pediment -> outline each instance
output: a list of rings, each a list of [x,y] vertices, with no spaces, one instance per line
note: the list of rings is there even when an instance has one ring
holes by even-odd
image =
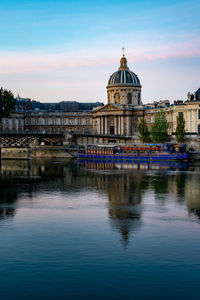
[[[94,111],[94,113],[99,112],[97,113],[101,112],[114,111],[119,111],[123,110],[117,105],[113,104],[108,104]]]

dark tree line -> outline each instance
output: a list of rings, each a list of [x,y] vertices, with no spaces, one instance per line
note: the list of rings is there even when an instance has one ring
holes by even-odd
[[[9,117],[11,113],[15,110],[16,102],[14,96],[11,91],[4,89],[1,86],[0,91],[0,120],[5,117]]]
[[[139,131],[140,139],[143,143],[145,142],[149,142],[150,140],[150,135],[152,140],[152,141],[156,143],[162,143],[166,142],[168,133],[168,129],[169,125],[164,111],[160,111],[155,114],[154,122],[151,126],[151,130],[149,132],[146,120],[144,117],[140,119],[139,126]],[[185,129],[185,122],[184,117],[182,113],[180,113],[177,118],[177,124],[175,134],[177,141],[178,142],[182,142],[184,141]]]

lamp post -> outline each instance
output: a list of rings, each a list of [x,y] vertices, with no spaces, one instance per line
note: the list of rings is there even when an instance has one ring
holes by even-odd
[[[26,134],[26,147],[28,148],[29,145],[28,140],[28,134],[29,130],[27,129],[25,130]]]
[[[26,141],[27,155],[27,159],[30,160],[31,160],[31,149],[29,144],[28,137],[29,130],[27,128],[26,131]]]

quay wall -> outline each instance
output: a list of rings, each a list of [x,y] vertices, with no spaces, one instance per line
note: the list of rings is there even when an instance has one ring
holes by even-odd
[[[61,146],[38,146],[36,147],[32,147],[28,149],[24,147],[6,147],[1,148],[1,159],[27,159],[52,158],[70,158],[71,156],[65,151],[65,147]]]
[[[48,158],[71,158],[70,154],[66,152],[65,147],[67,146],[32,146],[32,147],[28,149],[25,147],[2,147],[0,152],[1,159],[36,159],[43,158],[41,159]],[[81,142],[78,138],[76,143],[84,145],[89,144],[99,144],[120,145],[129,145],[138,144],[142,145],[138,138],[133,139],[135,140],[130,139],[130,140],[121,139],[115,143],[114,144],[110,143],[103,138],[95,138],[93,137],[86,140],[82,139]],[[189,139],[191,138],[186,138],[184,142],[185,143],[187,144],[187,149],[192,148],[196,151],[194,152],[200,153],[200,138],[196,136],[196,138]],[[176,143],[176,139],[172,138],[168,142]]]

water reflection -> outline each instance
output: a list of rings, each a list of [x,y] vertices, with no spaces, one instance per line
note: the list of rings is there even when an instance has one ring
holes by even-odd
[[[200,176],[200,169],[198,164],[186,166],[162,164],[159,170],[159,164],[123,165],[117,166],[112,162],[103,163],[67,161],[32,161],[31,165],[24,161],[3,161],[0,176],[0,232],[1,246],[0,250],[1,260],[1,299],[67,299],[93,299],[97,293],[100,299],[131,299],[132,295],[137,299],[156,299],[168,299],[172,298],[198,299],[199,257],[200,238],[199,231],[200,222],[199,218],[200,206],[199,192]]]
[[[185,198],[187,205],[188,211],[190,214],[194,214],[200,218],[200,195],[199,191],[200,181],[200,177],[195,174],[189,174],[191,175],[187,177],[187,180],[185,177],[184,188],[185,194]]]
[[[151,190],[155,193],[155,198],[165,206],[167,199],[165,195],[170,194],[174,195],[177,202],[182,203],[186,202],[187,208],[189,213],[200,217],[200,199],[199,195],[200,173],[200,165],[197,163],[193,164],[186,162],[150,162],[120,163],[115,161],[83,160],[79,160],[78,163],[86,169],[91,170],[118,170],[127,171],[127,173],[113,173],[113,174],[106,185],[109,199],[109,214],[111,219],[118,220],[118,225],[115,220],[116,227],[118,227],[122,235],[124,241],[128,240],[130,228],[134,229],[142,224],[141,219],[142,210],[141,206],[137,206],[142,202],[142,195],[146,189]],[[128,221],[134,219],[138,221],[131,225]],[[145,173],[146,170],[151,171],[158,171],[153,173]],[[97,178],[99,173],[94,173]],[[127,225],[125,224],[124,220],[127,220]],[[105,173],[104,176],[110,178]],[[140,172],[135,173],[136,170]]]
[[[139,174],[139,176],[135,178],[134,176],[130,176],[130,174],[124,174],[123,176],[120,174],[118,174],[114,177],[112,176],[109,181],[108,189],[109,207],[109,214],[111,222],[111,226],[115,229],[117,229],[121,234],[123,244],[126,245],[128,241],[131,232],[139,229],[142,224],[141,218],[142,210],[141,204],[143,191],[141,188],[143,181],[143,174]]]
[[[2,161],[0,177],[0,219],[5,220],[10,219],[15,216],[18,207],[17,202],[20,197],[25,194],[27,197],[32,198],[34,192],[57,191],[61,191],[64,193],[71,193],[89,188],[92,188],[107,196],[108,200],[108,216],[113,230],[120,232],[123,243],[127,243],[131,232],[137,231],[142,225],[142,219],[143,209],[142,202],[145,191],[149,191],[154,192],[156,201],[162,201],[162,205],[166,205],[166,197],[162,196],[170,193],[176,196],[177,203],[186,203],[190,215],[194,214],[200,218],[200,208],[199,189],[200,179],[199,166],[183,163],[176,162],[170,163],[165,162],[159,163],[149,163],[121,164],[110,161],[97,162],[97,161],[64,161],[45,161],[30,162],[24,161]]]
[[[98,160],[96,159],[92,160],[88,160],[80,159],[79,158],[78,163],[88,169],[93,169],[104,170],[111,169],[130,170],[128,169],[137,170],[170,170],[174,171],[177,170],[181,171],[185,171],[190,169],[190,166],[188,162],[170,161],[138,161],[132,162],[126,161],[122,162],[115,160]]]
[[[11,219],[15,216],[16,212],[15,208],[13,206],[14,202],[17,201],[19,195],[18,191],[18,187],[14,188],[13,187],[10,183],[3,181],[0,180],[0,220],[3,221]]]

